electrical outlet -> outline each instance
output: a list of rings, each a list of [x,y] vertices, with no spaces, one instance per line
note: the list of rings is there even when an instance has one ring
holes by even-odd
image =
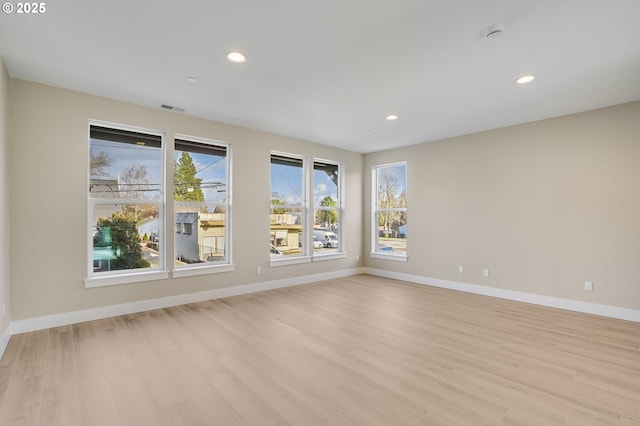
[[[256,270],[256,274],[261,274],[261,266],[257,266]]]
[[[584,286],[584,290],[587,291],[593,291],[593,283],[589,281],[585,281]]]
[[[358,261],[359,261],[360,255],[356,255],[355,260]]]
[[[489,277],[489,269],[485,268],[484,270],[483,268],[483,276],[485,277]]]
[[[458,268],[458,273],[460,274],[464,274],[464,266],[462,265],[461,264]]]

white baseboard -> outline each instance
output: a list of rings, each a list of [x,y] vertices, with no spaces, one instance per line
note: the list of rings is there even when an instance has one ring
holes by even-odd
[[[640,310],[631,309],[554,297],[484,286],[479,285],[433,278],[364,267],[363,273],[420,284],[478,294],[556,308],[635,322],[640,322]]]
[[[9,324],[9,325],[4,332],[3,336],[0,340],[0,358],[1,358],[8,344],[12,334],[11,329],[11,324]]]
[[[319,281],[355,275],[362,273],[362,268],[354,268],[324,273],[279,280],[255,283],[205,291],[178,295],[108,306],[51,315],[14,321],[11,322],[9,335],[39,330],[122,315],[209,300],[292,286],[311,283]]]

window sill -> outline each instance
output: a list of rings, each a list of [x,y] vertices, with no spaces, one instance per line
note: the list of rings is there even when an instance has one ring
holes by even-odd
[[[212,274],[219,273],[228,272],[232,272],[236,269],[234,264],[221,264],[219,265],[208,265],[192,267],[186,267],[175,269],[172,273],[172,277],[176,278],[192,276]]]
[[[298,256],[300,257],[275,259],[271,259],[269,266],[272,267],[284,266],[289,265],[307,263],[311,262],[311,257],[307,256]]]
[[[313,260],[314,262],[321,261],[325,261],[339,259],[343,259],[347,257],[347,253],[345,252],[340,252],[340,253],[318,254],[313,256]]]
[[[154,271],[150,271],[126,273],[114,275],[89,277],[84,280],[85,288],[92,288],[116,285],[130,284],[134,283],[165,279],[169,279],[169,272],[164,270],[156,270]]]
[[[408,261],[408,257],[406,255],[390,254],[384,254],[376,252],[371,252],[370,255],[371,258],[376,259],[389,260],[393,261],[406,262]]]

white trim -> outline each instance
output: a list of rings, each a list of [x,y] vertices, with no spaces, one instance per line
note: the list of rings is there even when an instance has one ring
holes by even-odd
[[[378,214],[382,211],[389,211],[408,212],[407,206],[396,208],[378,208],[378,173],[379,169],[400,166],[404,166],[405,170],[405,192],[408,193],[408,165],[406,160],[404,161],[382,164],[376,164],[371,166],[371,246],[371,258],[383,259],[401,261],[407,261],[406,255],[402,256],[406,259],[402,259],[397,256],[393,258],[386,254],[379,252],[379,235]]]
[[[126,131],[130,131],[140,133],[147,133],[156,136],[164,137],[166,134],[165,132],[153,128],[141,127],[140,126],[124,124],[98,119],[88,118],[89,131],[92,125],[119,130]],[[89,141],[90,137],[89,135],[87,141]]]
[[[2,358],[10,339],[13,333],[12,332],[11,322],[8,327],[6,329],[4,333],[4,334],[0,340],[0,358]]]
[[[338,252],[334,253],[320,254],[315,254],[312,258],[313,262],[322,261],[334,260],[338,259],[342,259],[347,257],[347,253],[345,252]]]
[[[408,257],[406,255],[394,254],[389,254],[378,252],[369,252],[370,258],[378,259],[395,261],[406,262],[408,261]]]
[[[231,272],[235,270],[235,265],[226,263],[222,263],[217,265],[208,265],[202,266],[188,267],[176,269],[172,272],[172,277],[176,278],[183,277],[202,275],[210,274],[227,272]]]
[[[314,157],[310,167],[310,205],[309,220],[311,224],[310,234],[307,238],[310,252],[315,261],[315,257],[318,256],[314,251],[313,244],[313,236],[315,231],[315,210],[337,211],[338,215],[338,227],[337,231],[338,241],[337,253],[346,255],[346,236],[343,228],[345,222],[344,207],[346,198],[345,171],[345,163],[337,161]],[[315,162],[337,166],[338,170],[338,190],[337,197],[337,207],[315,206],[315,189],[316,185],[315,178]],[[316,259],[319,260],[328,260],[340,257],[329,257],[324,259]]]
[[[275,257],[270,260],[269,266],[274,267],[290,265],[298,264],[307,263],[311,262],[311,256],[297,256],[295,257]]]
[[[157,309],[239,295],[293,286],[355,275],[362,273],[362,268],[353,268],[336,271],[297,277],[287,279],[247,284],[237,286],[159,298],[76,311],[14,321],[10,325],[11,334],[16,334],[100,319]]]
[[[93,288],[105,286],[129,284],[148,281],[167,279],[169,278],[169,272],[165,270],[144,271],[136,270],[136,272],[117,274],[113,274],[101,276],[92,276],[85,279],[84,278],[85,288]]]
[[[226,197],[227,203],[225,214],[226,225],[225,234],[225,251],[227,264],[235,268],[234,264],[233,243],[233,175],[233,149],[231,143],[227,143],[227,154],[226,158],[227,176],[227,190]]]
[[[372,268],[364,267],[364,273],[382,277],[406,281],[418,284],[455,290],[533,304],[590,314],[624,320],[640,323],[640,310],[612,306],[542,295],[466,283],[395,272]]]
[[[313,180],[310,174],[308,157],[300,154],[293,154],[275,150],[270,150],[269,166],[270,174],[269,178],[270,186],[270,190],[269,219],[270,217],[273,206],[271,197],[273,180],[272,170],[273,166],[273,156],[283,157],[301,161],[302,169],[302,184],[301,188],[302,192],[299,204],[286,204],[278,205],[278,207],[287,210],[295,210],[300,209],[301,227],[301,232],[304,241],[309,233],[310,219],[310,213],[309,186]],[[275,261],[271,259],[270,266],[275,266],[310,262],[310,260],[300,260],[289,262]],[[309,252],[311,245],[308,243],[301,246],[302,254],[297,258],[304,258],[312,256]],[[269,220],[269,235],[271,234],[271,224]],[[272,244],[275,245],[277,241],[273,241]]]

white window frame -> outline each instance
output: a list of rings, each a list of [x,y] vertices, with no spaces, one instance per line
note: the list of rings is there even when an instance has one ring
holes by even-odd
[[[406,161],[381,164],[372,166],[371,191],[372,208],[371,213],[371,248],[370,257],[372,258],[399,261],[404,262],[408,261],[408,246],[407,253],[403,254],[395,253],[386,253],[379,251],[378,240],[378,215],[381,211],[396,212],[403,212],[407,213],[407,206],[399,208],[386,208],[382,209],[378,208],[378,169],[387,168],[398,166],[405,166],[405,189],[408,193],[408,167]]]
[[[191,276],[224,272],[230,272],[235,270],[235,266],[233,262],[232,237],[232,150],[230,144],[222,141],[180,134],[176,134],[173,141],[175,153],[175,144],[176,140],[190,141],[207,145],[224,148],[226,152],[225,162],[227,183],[226,202],[221,203],[217,202],[195,202],[194,205],[222,205],[225,209],[225,231],[224,240],[225,260],[219,262],[187,265],[183,266],[176,266],[173,253],[175,253],[175,241],[176,235],[174,235],[172,250],[172,277],[178,277]],[[172,193],[171,198],[173,201],[173,222],[175,222],[176,205],[180,204],[184,205],[190,203],[181,201],[175,201]]]
[[[269,167],[271,171],[273,156],[278,156],[302,161],[302,184],[301,205],[275,205],[271,204],[272,186],[272,177],[270,173],[269,190],[269,218],[273,208],[293,209],[301,209],[302,230],[301,231],[303,238],[307,240],[302,245],[302,251],[300,255],[283,256],[282,258],[274,258],[269,251],[269,266],[279,266],[306,263],[311,262],[311,257],[309,250],[310,245],[309,242],[310,228],[309,223],[314,223],[309,221],[309,186],[310,182],[308,162],[307,158],[302,155],[279,151],[271,151],[269,158]],[[271,225],[269,220],[269,235],[271,232]]]
[[[87,165],[90,165],[90,156],[91,126],[97,126],[117,130],[141,133],[160,137],[161,143],[161,199],[150,202],[149,200],[119,199],[115,203],[113,198],[106,198],[90,197],[91,174],[88,166],[87,171],[86,190],[87,198],[87,223],[86,227],[87,233],[87,276],[84,281],[86,288],[125,284],[155,280],[168,279],[169,273],[165,266],[166,248],[165,216],[166,196],[165,192],[166,172],[166,137],[164,133],[156,130],[126,125],[117,124],[98,120],[89,120],[87,128]],[[158,204],[159,238],[160,242],[159,259],[159,266],[146,268],[121,270],[95,273],[93,269],[94,265],[93,252],[93,238],[92,234],[94,206],[106,204]]]
[[[338,212],[338,251],[327,253],[316,253],[313,248],[313,241],[314,229],[311,225],[310,234],[307,239],[309,245],[308,250],[312,255],[313,261],[321,261],[345,258],[347,256],[345,244],[346,239],[344,225],[344,202],[345,196],[344,181],[344,164],[340,162],[319,158],[314,158],[310,168],[310,179],[311,185],[310,192],[312,201],[310,211],[309,220],[311,224],[315,224],[315,212],[316,208],[314,200],[315,196],[315,189],[316,183],[314,179],[315,163],[334,165],[338,167],[338,195],[337,206],[334,208],[319,208],[322,210],[334,210]]]

